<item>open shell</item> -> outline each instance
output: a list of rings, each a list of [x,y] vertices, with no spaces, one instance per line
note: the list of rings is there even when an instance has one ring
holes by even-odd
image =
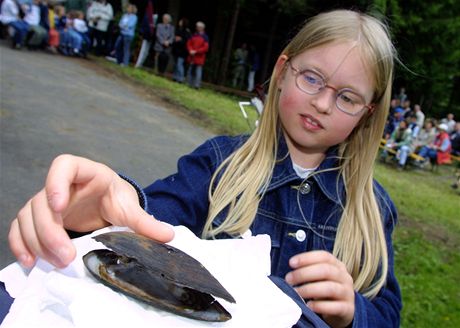
[[[110,232],[93,237],[97,241],[101,242],[111,250],[101,249],[92,251],[83,256],[83,261],[91,274],[106,285],[115,290],[140,300],[157,308],[190,318],[208,321],[227,321],[232,317],[213,296],[235,303],[234,299],[201,263],[175,247],[157,242],[148,238],[129,232]]]

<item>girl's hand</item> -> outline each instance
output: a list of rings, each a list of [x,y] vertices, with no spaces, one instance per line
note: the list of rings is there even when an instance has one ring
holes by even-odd
[[[317,313],[322,315],[323,319],[332,327],[346,327],[353,321],[355,309],[353,281],[344,264],[331,254],[325,251],[312,251],[299,254],[291,258],[289,263],[293,270],[286,275],[286,281],[293,286],[294,286],[299,295],[307,301],[307,306]]]
[[[173,238],[173,230],[168,226],[156,220],[145,212],[139,205],[138,197],[135,189],[107,166],[79,157],[68,155],[61,155],[54,160],[49,170],[45,187],[26,203],[12,222],[8,238],[12,252],[25,267],[32,267],[37,255],[58,267],[63,267],[69,264],[75,257],[76,251],[65,230],[66,229],[82,232],[92,231],[111,224],[122,226],[126,226],[139,233],[162,242],[167,242]]]

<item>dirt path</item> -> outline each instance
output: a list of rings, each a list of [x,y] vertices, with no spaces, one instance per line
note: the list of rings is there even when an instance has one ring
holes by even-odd
[[[50,162],[57,154],[68,153],[88,157],[107,164],[116,170],[127,174],[145,186],[155,179],[174,172],[178,156],[189,152],[212,135],[175,111],[173,106],[162,100],[161,95],[148,94],[146,90],[130,83],[104,69],[100,69],[94,62],[39,52],[11,50],[5,42],[0,42],[0,217],[0,268],[13,260],[7,245],[7,234],[10,223],[22,205],[43,185]]]

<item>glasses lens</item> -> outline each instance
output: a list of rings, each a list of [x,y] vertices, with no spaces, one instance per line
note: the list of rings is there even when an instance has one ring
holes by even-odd
[[[364,108],[365,104],[365,102],[363,98],[359,95],[351,91],[347,90],[342,90],[337,96],[337,106],[342,110],[347,113],[354,114],[358,113]]]
[[[297,80],[298,87],[302,90],[310,94],[315,94],[319,92],[324,86],[324,81],[322,77],[318,74],[312,71],[307,70],[307,71],[302,72],[298,75]]]

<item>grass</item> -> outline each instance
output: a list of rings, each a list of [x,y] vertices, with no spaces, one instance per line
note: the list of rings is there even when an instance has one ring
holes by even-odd
[[[377,163],[375,173],[376,177],[389,193],[398,208],[400,219],[394,234],[395,268],[403,296],[402,327],[460,327],[460,205],[458,192],[454,192],[449,186],[453,181],[453,167],[440,167],[436,173],[425,170],[411,170],[400,172],[393,167]],[[121,69],[117,66],[105,62],[101,64],[144,85],[150,90],[172,103],[180,106],[193,117],[216,133],[223,134],[234,134],[249,132],[248,124],[239,111],[237,102],[241,99],[205,89],[195,90],[183,85],[175,83],[142,70],[136,70],[128,67]],[[256,118],[252,113],[251,120]]]

